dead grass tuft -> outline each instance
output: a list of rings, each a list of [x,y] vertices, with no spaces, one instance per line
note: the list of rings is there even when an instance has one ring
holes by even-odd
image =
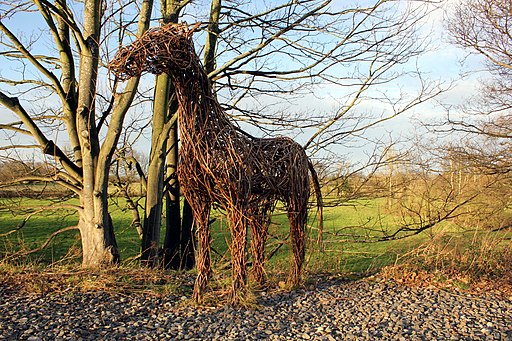
[[[395,265],[386,267],[377,275],[381,279],[392,279],[400,283],[417,286],[433,286],[446,289],[452,288],[465,291],[479,293],[490,291],[504,294],[508,296],[512,295],[512,240],[509,232],[497,233],[488,232],[480,233],[475,232],[471,237],[466,234],[458,234],[454,235],[440,234],[398,259]]]
[[[30,267],[26,266],[22,268],[3,264],[0,268],[0,286],[14,293],[32,293],[43,294],[103,291],[107,292],[140,293],[156,295],[188,295],[192,292],[194,278],[192,274],[154,269],[115,267],[98,270],[64,267]]]

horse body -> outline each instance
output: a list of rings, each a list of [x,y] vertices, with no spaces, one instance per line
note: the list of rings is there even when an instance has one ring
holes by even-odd
[[[252,231],[251,248],[253,255],[253,274],[256,281],[261,283],[264,279],[264,248],[271,214],[277,200],[285,202],[288,213],[293,254],[288,282],[293,286],[298,285],[305,252],[305,230],[310,189],[309,171],[313,174],[319,200],[319,186],[313,167],[303,148],[291,139],[285,137],[267,138],[256,138],[244,132],[232,123],[216,99],[210,82],[194,50],[190,32],[181,25],[171,24],[150,31],[133,44],[121,50],[111,64],[111,69],[123,78],[149,71],[155,73],[164,72],[170,75],[177,93],[180,136],[180,163],[178,169],[178,176],[182,190],[193,211],[198,242],[198,250],[196,259],[198,275],[194,289],[194,298],[199,301],[210,277],[210,251],[211,238],[208,224],[211,205],[216,203],[226,211],[231,235],[232,274],[232,300],[237,301],[237,295],[246,286],[246,258],[247,226]]]

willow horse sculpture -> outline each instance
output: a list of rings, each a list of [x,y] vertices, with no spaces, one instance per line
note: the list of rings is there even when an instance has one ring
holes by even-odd
[[[109,65],[111,71],[122,80],[148,72],[155,74],[165,73],[171,76],[178,97],[180,142],[178,176],[183,193],[191,205],[196,226],[198,249],[196,259],[198,275],[195,283],[193,298],[199,302],[210,276],[210,248],[211,238],[208,224],[211,205],[215,203],[225,210],[231,235],[232,275],[231,300],[235,302],[246,286],[246,261],[247,225],[252,232],[251,245],[253,256],[253,275],[256,281],[261,283],[264,279],[264,248],[271,214],[277,200],[285,202],[288,214],[293,253],[288,281],[292,287],[299,283],[305,252],[305,230],[310,189],[309,171],[313,177],[318,203],[321,208],[321,197],[318,179],[312,164],[301,146],[289,138],[281,137],[263,139],[254,137],[244,132],[232,123],[216,99],[210,82],[195,52],[192,40],[193,29],[184,24],[169,24],[149,31],[133,43],[120,49]]]

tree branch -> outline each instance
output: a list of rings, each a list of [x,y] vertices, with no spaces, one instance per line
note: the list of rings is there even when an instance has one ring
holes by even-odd
[[[51,155],[78,181],[81,177],[81,169],[74,164],[60,149],[59,147],[55,145],[53,141],[47,139],[46,137],[25,110],[16,97],[9,97],[0,91],[0,103],[5,106],[16,114],[27,128],[32,136],[38,143],[44,154]]]
[[[44,75],[53,83],[55,88],[55,92],[57,93],[64,103],[66,103],[65,99],[66,97],[65,93],[57,77],[51,72],[42,65],[25,47],[9,29],[0,21],[0,31],[2,31],[20,52],[24,56]]]

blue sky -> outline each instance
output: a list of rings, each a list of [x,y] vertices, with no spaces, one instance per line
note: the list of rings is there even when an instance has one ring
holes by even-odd
[[[452,90],[441,96],[438,100],[447,105],[453,105],[460,104],[468,96],[477,91],[479,73],[460,80],[461,66],[460,62],[465,58],[467,53],[450,44],[447,40],[443,20],[444,8],[432,13],[432,15],[425,21],[423,31],[432,39],[432,50],[415,61],[427,78],[434,80],[441,80],[447,82],[456,81]],[[409,134],[414,128],[415,120],[419,118],[434,119],[443,115],[446,110],[435,101],[420,106],[370,131],[368,137],[377,138],[388,136],[400,137]],[[324,94],[321,99],[310,96],[297,100],[294,108],[288,109],[300,111],[309,110],[309,106],[316,110],[328,112],[336,109],[344,99],[343,90],[337,87],[323,87],[320,91]],[[16,17],[16,21],[6,20],[6,24],[16,32],[30,32],[35,25],[35,19],[37,15],[30,14],[20,17]],[[405,93],[414,93],[418,84],[411,80],[403,80],[399,83],[385,90],[390,93],[401,91]],[[352,149],[348,148],[341,152],[349,154],[349,158],[359,159],[364,151],[360,144],[356,144],[358,148]],[[378,103],[367,101],[359,105],[359,110],[381,110]],[[477,58],[468,58],[465,68],[478,69],[481,60]],[[37,43],[42,45],[51,37],[41,36]],[[7,77],[8,71],[0,64],[0,75]],[[4,118],[7,113],[4,108],[0,108],[0,112]],[[146,149],[143,144],[142,149]]]

